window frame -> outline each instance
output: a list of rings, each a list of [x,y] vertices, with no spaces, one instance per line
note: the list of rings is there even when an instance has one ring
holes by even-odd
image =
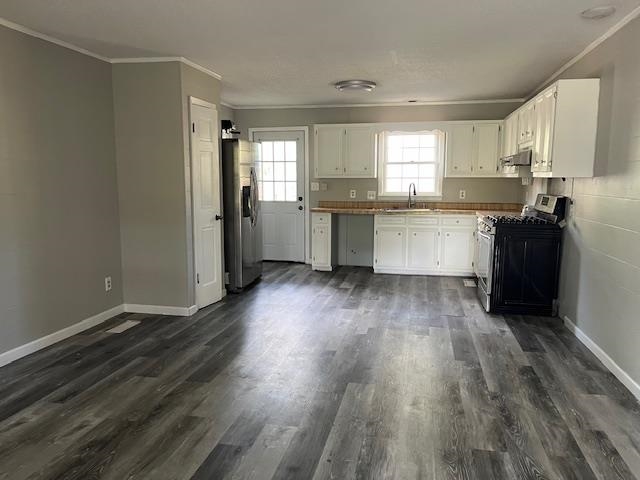
[[[378,136],[378,197],[393,198],[405,198],[410,192],[386,192],[386,168],[389,163],[387,159],[388,154],[386,146],[387,138],[391,135],[414,135],[437,134],[436,146],[435,177],[435,192],[422,192],[416,188],[417,194],[416,198],[441,198],[444,173],[444,168],[446,152],[446,132],[440,128],[435,127],[433,128],[407,129],[405,130],[396,128],[388,130],[381,131]],[[419,165],[426,162],[409,162]],[[399,163],[402,165],[407,163]]]

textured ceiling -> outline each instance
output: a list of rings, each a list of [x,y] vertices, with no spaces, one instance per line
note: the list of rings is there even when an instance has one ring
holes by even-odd
[[[271,105],[404,102],[408,100],[439,101],[518,98],[528,94],[557,69],[640,4],[639,0],[613,0],[604,2],[618,7],[615,16],[599,21],[586,21],[578,15],[582,10],[603,3],[596,0],[439,0],[315,0],[238,0],[223,2],[213,0],[1,0],[0,17],[110,58],[165,56],[183,56],[223,75],[223,101],[239,106]],[[372,93],[339,93],[329,85],[333,82],[351,77],[375,80],[380,86]]]

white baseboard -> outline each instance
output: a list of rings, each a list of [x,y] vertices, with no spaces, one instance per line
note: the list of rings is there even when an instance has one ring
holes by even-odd
[[[189,307],[162,306],[156,305],[128,304],[124,304],[124,311],[130,313],[140,313],[164,315],[183,316],[189,316],[195,314],[198,310],[197,304]]]
[[[88,318],[70,326],[3,353],[0,354],[0,366],[6,365],[25,356],[47,347],[95,326],[115,316],[124,312],[123,304],[117,306]]]
[[[601,348],[585,333],[579,328],[565,315],[563,318],[566,328],[572,332],[617,378],[620,382],[624,384],[631,393],[640,401],[640,385],[630,376]]]

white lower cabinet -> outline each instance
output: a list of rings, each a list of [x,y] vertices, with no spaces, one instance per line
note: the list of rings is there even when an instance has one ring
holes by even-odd
[[[375,217],[374,271],[378,273],[449,275],[473,275],[473,236],[476,226],[476,217],[472,215],[448,216],[434,215],[412,216],[395,215],[391,216],[379,215]]]
[[[376,229],[376,242],[378,254],[375,260],[375,265],[382,268],[386,267],[393,268],[401,268],[405,265],[406,257],[406,227],[381,226]]]
[[[442,229],[441,266],[443,270],[454,272],[461,272],[465,273],[473,271],[473,231],[466,227],[447,227]]]
[[[439,266],[439,227],[408,227],[408,247],[407,266],[410,269],[425,270],[437,270]]]
[[[336,235],[335,226],[335,220],[333,214],[317,213],[313,213],[312,216],[312,269],[317,270],[331,271],[335,262],[335,256],[334,239]]]

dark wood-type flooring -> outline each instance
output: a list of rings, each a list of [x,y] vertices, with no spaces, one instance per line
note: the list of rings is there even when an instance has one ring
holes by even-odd
[[[634,398],[598,360],[555,319],[487,315],[476,300],[474,288],[464,286],[461,278],[373,275],[370,269],[343,267],[332,273],[312,272],[308,266],[268,262],[262,282],[243,294],[235,295],[188,318],[126,314],[0,369],[0,478],[5,479],[439,479],[631,479],[640,472],[640,407]],[[118,335],[106,331],[128,318],[142,323]]]

